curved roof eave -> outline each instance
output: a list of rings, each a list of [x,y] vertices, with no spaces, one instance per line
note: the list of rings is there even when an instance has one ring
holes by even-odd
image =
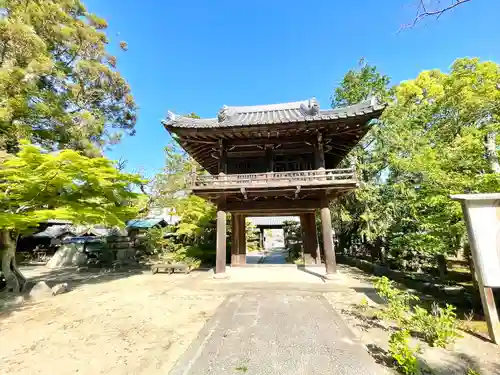
[[[176,115],[169,111],[167,119],[162,121],[166,129],[173,130],[181,128],[195,130],[214,129],[266,125],[273,125],[303,122],[329,121],[347,119],[352,119],[358,117],[364,117],[370,114],[378,115],[387,106],[377,102],[375,98],[364,101],[354,105],[325,110],[321,110],[315,98],[306,101],[260,106],[228,107],[224,106],[219,112],[218,117],[211,118],[197,119]]]

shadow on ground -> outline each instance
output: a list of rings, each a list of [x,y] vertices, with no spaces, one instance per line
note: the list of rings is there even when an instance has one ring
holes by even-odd
[[[371,287],[354,287],[353,289],[357,292],[363,294],[374,302],[381,305],[385,304],[384,300],[378,295],[375,288]]]
[[[480,359],[471,356],[465,353],[459,352],[455,353],[454,354],[449,358],[442,360],[440,365],[431,364],[424,361],[421,356],[417,355],[420,369],[422,374],[447,375],[466,375],[470,369],[482,374],[484,370],[482,368]],[[375,360],[378,363],[388,368],[395,369],[397,364],[388,351],[375,344],[368,344],[366,346],[369,353]],[[492,364],[493,367],[486,370],[488,374],[500,374],[500,364]]]
[[[325,282],[326,280],[325,276],[318,272],[313,271],[312,269],[308,268],[307,269],[305,265],[298,264],[297,267],[297,269],[308,274],[315,276],[319,278],[323,281]]]
[[[377,345],[373,344],[367,344],[366,347],[369,353],[374,359],[377,363],[382,365],[386,367],[393,368],[394,366],[394,361],[388,352],[384,349]]]
[[[0,293],[0,318],[3,318],[15,311],[25,309],[28,305],[32,306],[37,303],[29,298],[29,292],[37,282],[43,281],[50,287],[63,283],[68,283],[68,293],[84,285],[104,283],[137,275],[144,273],[148,267],[138,266],[133,268],[116,270],[102,269],[90,269],[83,272],[78,272],[76,267],[63,268],[57,269],[50,269],[40,265],[36,266],[27,266],[20,268],[27,280],[23,293],[19,294],[8,293],[4,292]],[[29,304],[23,303],[28,301]]]
[[[384,325],[382,320],[378,318],[377,314],[380,310],[376,308],[371,307],[361,308],[359,304],[347,304],[345,308],[340,310],[343,315],[349,316],[361,323],[356,323],[354,326],[364,331],[375,328],[380,329],[384,331],[389,331],[387,330],[395,328],[391,326]]]
[[[464,375],[469,374],[469,370],[473,370],[480,374],[500,374],[500,364],[493,363],[488,366],[488,368],[484,368],[484,364],[482,360],[462,352],[455,352],[450,356],[448,355],[440,357],[439,364],[429,362],[424,360],[421,355],[417,355],[419,366],[422,374],[445,375]],[[395,369],[397,364],[388,351],[375,344],[367,344],[366,348],[374,360],[378,363],[388,368]]]
[[[460,328],[463,332],[483,341],[489,343],[493,343],[493,342],[489,337],[488,338],[486,333],[483,333],[477,332],[471,329],[465,328]]]
[[[147,270],[147,267],[138,266],[132,268],[116,270],[110,269],[90,269],[79,272],[75,267],[58,269],[46,269],[32,276],[31,277],[27,271],[28,282],[25,289],[29,291],[34,285],[40,281],[45,281],[50,288],[57,284],[62,283],[68,283],[69,289],[72,290],[82,285],[106,282],[141,274]]]

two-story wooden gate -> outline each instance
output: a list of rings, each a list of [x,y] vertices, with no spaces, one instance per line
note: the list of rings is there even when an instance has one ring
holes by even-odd
[[[380,116],[385,107],[374,100],[369,100],[355,105],[321,111],[317,101],[313,99],[307,101],[261,106],[223,107],[215,118],[196,119],[173,115],[170,111],[168,119],[163,122],[165,127],[188,153],[205,169],[206,173],[192,176],[192,193],[211,201],[217,205],[217,255],[216,274],[224,276],[226,264],[226,213],[232,214],[232,265],[243,265],[246,259],[245,230],[245,216],[286,215],[299,215],[305,235],[304,248],[320,263],[321,259],[316,234],[315,211],[319,209],[321,215],[324,260],[327,274],[334,274],[336,269],[333,235],[329,204],[332,199],[359,186],[354,168],[338,168],[341,161],[368,131],[373,120]]]

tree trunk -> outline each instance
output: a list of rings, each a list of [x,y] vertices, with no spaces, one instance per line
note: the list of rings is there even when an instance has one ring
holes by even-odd
[[[379,261],[381,265],[385,265],[386,259],[385,241],[384,238],[380,237],[378,237],[375,242],[377,250],[377,256]]]
[[[491,169],[494,173],[500,173],[500,166],[498,158],[496,140],[496,132],[488,132],[485,138],[485,146],[486,156],[490,165]]]
[[[0,233],[0,249],[2,272],[6,280],[6,291],[16,293],[22,292],[27,281],[20,271],[17,266],[15,255],[16,249],[16,241],[12,239],[10,231],[6,230],[2,230]]]

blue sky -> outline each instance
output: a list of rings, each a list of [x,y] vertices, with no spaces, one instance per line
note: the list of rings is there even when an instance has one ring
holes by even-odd
[[[143,171],[148,177],[161,170],[164,163],[163,149],[171,139],[160,123],[167,110],[182,113],[195,112],[203,117],[213,117],[222,105],[250,105],[302,100],[315,96],[323,107],[328,107],[330,94],[348,69],[355,67],[362,56],[392,78],[393,83],[413,78],[422,70],[437,68],[446,70],[456,58],[468,56],[500,62],[499,38],[500,34],[500,0],[474,0],[442,16],[438,21],[428,20],[409,30],[398,32],[401,25],[412,21],[417,0],[331,0],[319,1],[271,0],[235,1],[207,0],[203,1],[121,0],[85,0],[88,9],[106,19],[109,24],[108,35],[112,41],[110,50],[118,55],[118,69],[129,82],[140,109],[136,137],[127,137],[107,155],[114,159],[127,159],[129,171]],[[129,51],[124,53],[118,51],[117,45],[120,40],[128,41]]]

